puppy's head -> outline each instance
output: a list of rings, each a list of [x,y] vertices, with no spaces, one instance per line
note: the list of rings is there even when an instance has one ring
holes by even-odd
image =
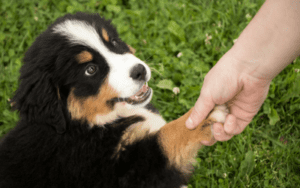
[[[69,118],[73,120],[86,121],[92,125],[106,123],[100,119],[112,119],[116,106],[121,104],[127,108],[137,108],[142,107],[150,102],[152,95],[152,91],[146,84],[149,80],[151,76],[150,68],[142,61],[133,55],[134,49],[120,40],[116,31],[108,21],[95,14],[90,14],[78,13],[74,15],[67,15],[59,19],[40,35],[26,53],[24,60],[25,63],[21,70],[21,84],[12,101],[15,107],[26,117],[30,120],[51,122],[58,132],[62,132],[66,125],[64,120]]]

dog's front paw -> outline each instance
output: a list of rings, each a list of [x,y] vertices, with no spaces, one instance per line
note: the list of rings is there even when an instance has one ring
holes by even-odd
[[[209,117],[208,118],[212,120],[214,122],[226,123],[225,122],[226,117],[229,113],[229,110],[227,106],[225,105],[227,104],[222,104],[224,105],[216,105],[212,111],[209,115]]]
[[[220,123],[223,125],[225,122],[226,117],[229,113],[229,110],[226,104],[222,104],[224,105],[216,105],[212,111],[209,115],[210,116],[206,119],[208,119],[212,122],[211,127],[211,131],[212,135],[214,134],[213,129],[213,123],[219,122]]]

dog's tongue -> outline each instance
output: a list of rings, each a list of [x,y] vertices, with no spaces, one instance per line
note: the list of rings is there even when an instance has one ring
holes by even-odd
[[[129,98],[132,99],[133,99],[133,100],[143,96],[148,90],[149,88],[147,84],[144,84],[140,90],[134,95]]]

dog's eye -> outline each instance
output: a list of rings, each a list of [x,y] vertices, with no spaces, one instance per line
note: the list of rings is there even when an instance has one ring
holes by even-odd
[[[91,65],[87,67],[85,73],[85,75],[90,76],[94,75],[96,73],[97,69],[97,67],[93,65]]]
[[[113,46],[116,46],[118,44],[117,40],[113,38],[112,40],[111,38],[111,44],[112,42]]]

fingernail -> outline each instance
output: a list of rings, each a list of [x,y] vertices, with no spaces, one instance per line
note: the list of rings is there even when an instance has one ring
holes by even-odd
[[[186,127],[190,129],[194,128],[193,122],[191,118],[187,118],[189,119],[186,121]]]

